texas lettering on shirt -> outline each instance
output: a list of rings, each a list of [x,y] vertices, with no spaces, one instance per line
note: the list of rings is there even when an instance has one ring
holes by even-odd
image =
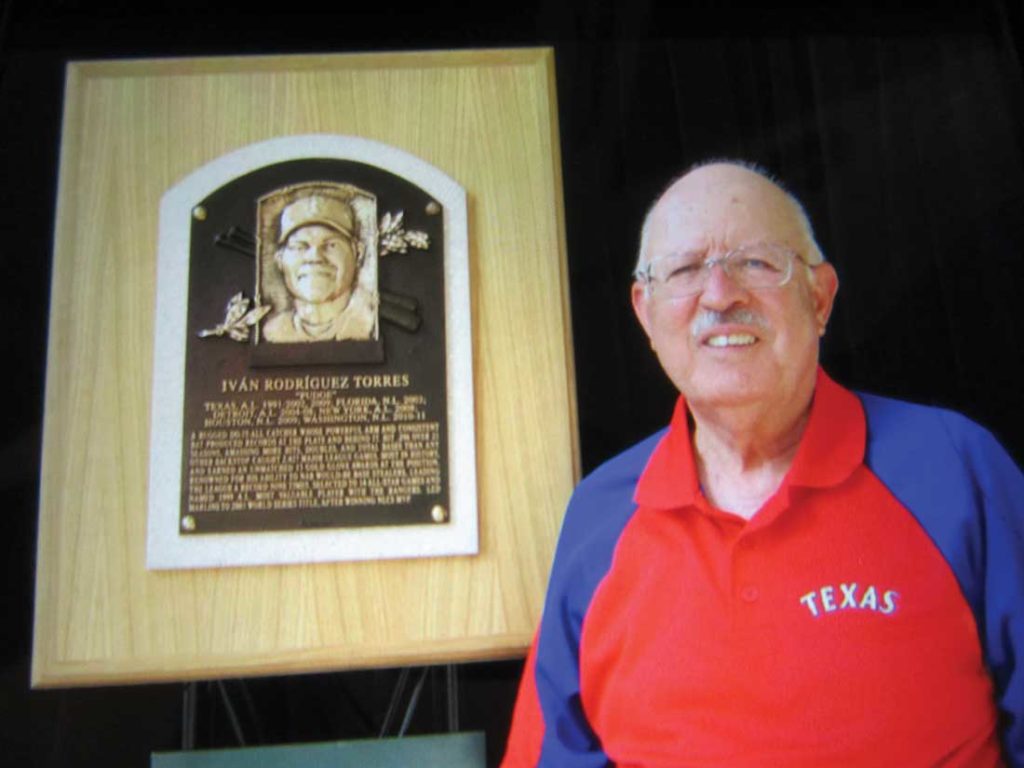
[[[880,590],[873,585],[869,585],[858,599],[858,583],[853,582],[834,585],[824,585],[801,596],[798,601],[806,606],[812,616],[817,617],[825,613],[832,613],[838,610],[865,610],[876,611],[884,615],[889,615],[895,612],[899,593],[892,589]]]

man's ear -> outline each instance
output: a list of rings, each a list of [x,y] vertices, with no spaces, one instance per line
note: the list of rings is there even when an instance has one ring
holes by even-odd
[[[651,337],[651,320],[650,316],[651,308],[649,292],[644,284],[638,281],[634,281],[631,287],[631,299],[635,315],[649,338]]]
[[[275,251],[274,256],[274,261],[276,265],[279,270],[284,271],[284,267],[282,261],[282,255],[284,249],[280,248]]]
[[[357,239],[355,240],[356,248],[357,262],[357,266],[362,266],[365,254],[365,246],[362,240]]]
[[[819,335],[824,335],[827,324],[832,311],[839,284],[837,272],[831,264],[827,262],[812,266],[811,293]]]

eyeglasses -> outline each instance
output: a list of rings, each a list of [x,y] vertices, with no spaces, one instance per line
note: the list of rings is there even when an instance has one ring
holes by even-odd
[[[782,287],[792,278],[794,261],[803,261],[797,253],[783,246],[770,243],[753,243],[736,248],[717,258],[703,258],[703,252],[688,252],[664,255],[651,260],[634,272],[635,279],[645,285],[649,290],[657,284],[658,292],[669,298],[680,298],[701,292],[707,284],[713,266],[719,265],[734,282],[746,289],[755,290]]]

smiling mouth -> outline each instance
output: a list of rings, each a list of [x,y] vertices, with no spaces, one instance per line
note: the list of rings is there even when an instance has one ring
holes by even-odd
[[[750,334],[742,333],[737,334],[719,335],[712,335],[704,342],[708,346],[718,348],[746,346],[753,345],[757,341],[756,337]]]
[[[329,267],[314,266],[300,269],[298,274],[300,278],[316,277],[333,278],[336,271]]]

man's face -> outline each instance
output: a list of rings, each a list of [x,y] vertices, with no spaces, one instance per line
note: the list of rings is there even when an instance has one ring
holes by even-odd
[[[352,242],[347,236],[332,228],[317,224],[311,224],[299,228],[290,234],[276,255],[276,261],[283,274],[288,290],[298,298],[311,303],[323,303],[331,301],[351,290],[355,279],[358,263],[357,253]]]
[[[635,310],[666,373],[693,407],[779,406],[808,397],[816,375],[819,337],[824,331],[837,287],[835,272],[828,263],[812,267],[810,276],[802,261],[796,261],[791,279],[784,286],[753,291],[739,285],[718,266],[712,268],[706,285],[700,293],[673,300],[660,293],[656,282],[648,292],[639,283],[633,286],[632,297]],[[810,243],[783,192],[752,172],[734,166],[716,165],[698,169],[675,184],[660,201],[651,219],[646,255],[648,260],[670,253],[698,252],[706,258],[722,256],[740,245],[766,241],[787,247],[806,259],[810,257]]]

